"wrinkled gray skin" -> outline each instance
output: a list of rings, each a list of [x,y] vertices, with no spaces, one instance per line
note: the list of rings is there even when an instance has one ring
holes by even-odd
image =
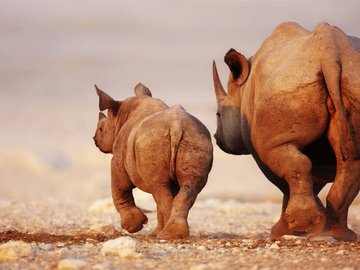
[[[224,91],[218,76],[215,63],[213,65],[214,86],[218,104],[216,140],[221,149],[232,154],[252,154],[264,173],[284,194],[282,211],[280,219],[272,228],[272,235],[276,237],[286,234],[303,234],[331,236],[339,240],[355,241],[358,235],[347,227],[348,208],[359,192],[360,184],[360,43],[358,38],[348,36],[339,29],[324,23],[318,24],[312,33],[292,22],[280,24],[265,41],[253,57],[249,60],[232,48],[225,56],[225,61],[231,71],[228,82],[228,92]],[[328,182],[333,182],[326,200],[326,209],[322,204],[317,195]]]
[[[158,226],[150,235],[165,239],[172,239],[185,238],[189,236],[189,229],[187,221],[188,212],[194,203],[198,194],[205,185],[212,166],[213,154],[213,149],[209,132],[200,121],[188,113],[180,106],[169,107],[161,101],[151,97],[151,91],[142,84],[138,84],[135,88],[135,97],[131,97],[121,101],[116,101],[107,94],[96,87],[99,98],[99,107],[101,111],[108,110],[107,116],[100,111],[99,116],[99,120],[94,140],[97,147],[104,153],[113,153],[111,164],[112,195],[114,204],[121,217],[121,226],[131,233],[139,231],[147,222],[147,218],[135,204],[131,189],[137,187],[144,191],[152,194],[157,205]]]

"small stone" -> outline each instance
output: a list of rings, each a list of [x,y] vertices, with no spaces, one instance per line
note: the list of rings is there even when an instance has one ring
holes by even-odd
[[[295,240],[301,238],[300,236],[290,235],[284,235],[281,237],[285,240]]]
[[[345,250],[339,250],[335,253],[338,255],[343,255],[347,254],[347,251]]]
[[[60,261],[57,267],[58,270],[70,270],[85,269],[86,267],[86,262],[82,260],[76,259],[64,259]]]
[[[33,256],[33,252],[32,248],[30,244],[22,241],[10,241],[6,243],[1,245],[0,246],[0,261],[16,260],[17,259],[24,257],[28,257]]]
[[[158,241],[161,243],[166,243],[168,241],[166,240],[162,239]]]
[[[105,256],[109,254],[116,255],[120,256],[121,258],[134,259],[138,258],[142,255],[135,250],[137,250],[138,242],[137,240],[131,237],[121,237],[111,240],[104,242],[101,251],[101,255]]]
[[[110,224],[108,225],[93,225],[89,227],[90,231],[100,233],[100,232],[103,233],[114,233],[115,230],[114,225]]]
[[[294,244],[296,245],[300,245],[302,242],[300,239],[298,240],[296,240]]]
[[[308,240],[316,242],[323,242],[321,241],[329,243],[334,243],[337,241],[332,237],[313,237]]]
[[[95,239],[91,238],[86,238],[86,243],[92,244],[96,244],[99,242]]]
[[[280,248],[277,243],[272,243],[274,244],[270,245],[269,249],[279,249]]]
[[[206,249],[206,247],[202,245],[200,246],[199,247],[198,245],[197,250],[205,251]]]
[[[53,249],[53,245],[50,244],[40,243],[38,246],[40,249],[48,251],[52,249]]]

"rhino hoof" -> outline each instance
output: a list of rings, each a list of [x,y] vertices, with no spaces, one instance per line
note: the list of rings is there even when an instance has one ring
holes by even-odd
[[[289,230],[296,232],[317,233],[321,232],[324,228],[326,223],[326,216],[323,210],[318,205],[315,200],[313,196],[295,195],[290,198],[288,206],[285,212],[285,218],[288,224]]]

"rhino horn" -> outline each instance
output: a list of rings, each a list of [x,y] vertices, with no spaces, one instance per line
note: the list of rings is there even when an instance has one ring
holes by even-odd
[[[214,87],[217,100],[219,101],[221,97],[226,96],[226,93],[223,87],[219,78],[219,76],[217,70],[215,61],[213,61],[213,75]]]

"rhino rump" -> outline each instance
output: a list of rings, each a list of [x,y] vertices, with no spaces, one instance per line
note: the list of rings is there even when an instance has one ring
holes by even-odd
[[[169,184],[169,179],[177,185],[181,185],[181,181],[188,181],[190,177],[192,182],[198,179],[206,179],[212,165],[212,145],[209,132],[203,124],[180,107],[176,106],[146,117],[133,128],[129,135],[125,160],[125,168],[133,184],[146,192],[150,192],[160,184]]]

